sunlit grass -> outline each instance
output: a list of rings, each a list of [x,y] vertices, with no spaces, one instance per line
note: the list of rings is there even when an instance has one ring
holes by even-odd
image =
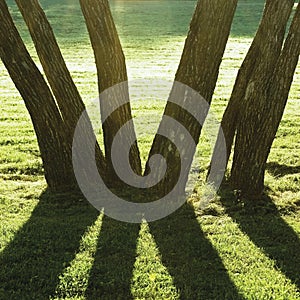
[[[55,292],[56,296],[53,297],[53,299],[62,298],[62,297],[66,298],[71,297],[77,299],[85,299],[84,295],[88,286],[88,281],[90,272],[92,268],[94,261],[94,257],[97,250],[97,241],[101,232],[101,228],[103,216],[101,213],[98,218],[92,226],[90,226],[82,237],[80,245],[79,250],[72,262],[63,271],[59,276],[59,283],[57,287]]]
[[[232,194],[219,196],[204,210],[183,209],[162,221],[134,226],[111,220],[97,212],[76,195],[60,195],[42,194],[46,187],[35,134],[24,104],[2,64],[0,64],[0,94],[1,98],[0,139],[0,299],[130,299],[235,299],[239,296],[245,299],[299,299],[299,268],[300,200],[300,131],[300,67],[296,72],[287,107],[269,157],[266,178],[267,192],[276,209],[271,204],[259,206],[254,212],[249,211]],[[167,89],[157,87],[173,80],[180,57],[194,1],[173,3],[174,8],[165,10],[165,19],[157,18],[150,31],[145,27],[135,32],[132,27],[133,17],[125,19],[122,10],[134,7],[134,1],[123,6],[115,4],[114,12],[126,56],[129,78],[132,82],[132,108],[142,161],[145,162],[168,95]],[[88,108],[97,96],[97,78],[92,51],[87,38],[82,18],[78,14],[78,2],[61,6],[61,1],[52,1],[51,6],[41,0],[55,28],[63,54],[76,84]],[[240,1],[234,27],[223,59],[212,107],[215,117],[220,120],[230,95],[238,69],[248,49],[262,9],[262,2]],[[204,182],[211,151],[208,137],[203,134],[198,149],[201,172],[199,182]],[[147,7],[159,15],[163,0],[152,6],[148,0]],[[64,26],[58,26],[57,13],[67,11]],[[37,62],[37,57],[27,35],[23,31],[29,50]],[[177,26],[161,26],[165,21],[173,18]],[[197,203],[200,195],[194,194],[190,202]],[[15,15],[19,28],[23,27],[20,16]],[[143,24],[144,15],[136,20],[136,24]],[[143,9],[138,5],[134,14]],[[183,13],[182,23],[176,22]],[[76,26],[72,26],[75,14]],[[159,82],[151,85],[151,80]],[[75,34],[77,41],[72,42]]]
[[[207,217],[202,220],[201,224],[204,231],[207,232],[207,236],[219,253],[223,261],[225,266],[229,271],[230,276],[236,285],[240,287],[241,293],[248,299],[296,299],[299,295],[294,291],[298,288],[291,283],[278,269],[274,261],[268,257],[264,250],[259,248],[252,242],[248,236],[243,233],[238,224],[234,222],[229,218],[224,217],[220,218]]]

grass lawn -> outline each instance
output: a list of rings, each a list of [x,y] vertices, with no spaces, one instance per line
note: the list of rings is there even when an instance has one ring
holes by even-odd
[[[300,299],[300,65],[297,70],[289,97],[289,101],[268,161],[266,179],[266,195],[254,204],[240,200],[225,188],[204,210],[197,209],[210,155],[209,141],[205,133],[201,138],[198,151],[201,174],[195,192],[181,209],[164,219],[148,224],[127,224],[112,219],[97,211],[80,196],[75,194],[52,194],[47,191],[35,135],[26,108],[2,64],[0,64],[0,98],[2,111],[0,121],[0,299],[148,299]],[[156,82],[155,86],[164,85],[173,78],[179,61],[190,16],[194,5],[194,1],[145,1],[146,10],[130,1],[127,6],[122,2],[112,2],[113,12],[116,19],[127,60],[129,76],[131,80],[134,100],[132,104],[142,159],[145,161],[168,94],[166,89],[148,97],[153,91],[151,82]],[[96,69],[93,63],[93,55],[87,40],[86,32],[82,27],[82,18],[78,16],[78,23],[72,27],[78,8],[72,1],[65,1],[65,26],[59,26],[60,1],[41,1],[57,33],[62,50],[73,77],[88,107],[97,95]],[[212,107],[215,116],[220,119],[225,108],[239,67],[251,42],[251,38],[258,23],[263,1],[245,1],[241,1],[222,64]],[[153,27],[142,21],[149,15],[137,18],[132,17],[146,11],[156,17]],[[36,59],[36,55],[26,33],[22,31],[32,56]],[[12,4],[11,8],[18,26],[23,30],[22,23]],[[150,88],[139,89],[145,77]],[[162,29],[164,17],[168,25]],[[140,30],[135,36],[134,26]]]

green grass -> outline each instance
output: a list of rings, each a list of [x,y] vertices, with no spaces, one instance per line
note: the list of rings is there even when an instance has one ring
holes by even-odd
[[[300,131],[300,66],[297,70],[286,110],[269,158],[266,177],[267,195],[255,204],[242,201],[235,195],[225,189],[204,210],[198,208],[210,154],[210,148],[207,136],[203,135],[198,151],[201,171],[198,190],[180,210],[164,219],[153,223],[139,225],[122,223],[111,219],[98,212],[80,196],[71,194],[51,194],[47,191],[37,144],[31,122],[23,102],[2,65],[0,65],[0,94],[2,112],[0,120],[0,299],[213,299],[300,299],[300,220]],[[145,2],[149,13],[157,14],[149,32],[147,27],[141,27],[141,22],[147,15],[134,19],[143,9],[141,2],[125,3],[115,4],[114,11],[127,59],[129,77],[133,80],[133,114],[136,118],[136,127],[142,159],[145,161],[167,97],[167,90],[162,92],[135,88],[142,83],[142,78],[159,79],[162,85],[173,79],[179,59],[194,1],[167,1]],[[58,15],[63,10],[59,1],[41,1],[54,26],[65,57],[74,79],[87,105],[97,96],[97,81],[92,52],[88,44],[82,20],[78,15],[78,5],[70,1],[63,6],[64,12],[68,11],[64,24],[60,28]],[[259,19],[263,1],[241,1],[234,26],[223,61],[212,107],[216,118],[220,119],[229,97],[236,73],[247,50]],[[163,27],[164,19],[158,17],[162,7],[166,7],[165,16],[167,25]],[[36,55],[31,44],[27,39],[28,48],[36,60]],[[19,17],[14,14],[19,26],[23,28]],[[134,24],[140,28],[134,36]]]

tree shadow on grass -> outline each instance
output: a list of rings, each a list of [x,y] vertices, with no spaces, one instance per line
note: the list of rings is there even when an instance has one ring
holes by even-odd
[[[180,292],[180,299],[243,299],[232,282],[217,252],[205,236],[200,227],[196,219],[193,209],[188,205],[184,205],[180,210],[165,219],[149,224],[150,230],[162,256],[162,262],[172,277],[175,285]],[[91,300],[98,299],[132,299],[131,286],[131,281],[135,262],[137,254],[136,249],[140,226],[139,224],[131,224],[120,222],[104,216],[94,262],[90,275],[88,287],[85,294],[86,298]]]
[[[279,164],[276,162],[268,162],[266,168],[267,169],[269,173],[276,177],[282,177],[286,175],[300,173],[300,165],[298,166],[290,166],[283,164]]]
[[[39,202],[33,211],[30,218],[16,234],[13,240],[3,251],[0,255],[0,299],[48,299],[50,295],[54,294],[60,275],[65,267],[73,260],[80,244],[81,238],[88,226],[92,225],[100,213],[84,201],[80,201],[81,197],[78,195],[54,195],[46,192],[41,195]]]
[[[98,242],[94,263],[90,274],[88,287],[85,295],[87,299],[93,300],[96,299],[131,299],[131,279],[133,274],[133,270],[136,257],[136,248],[140,225],[136,224],[124,223],[104,216],[101,229],[101,233]]]
[[[162,261],[173,278],[175,286],[179,289],[181,299],[244,299],[238,292],[234,284],[231,280],[225,267],[218,253],[206,237],[197,221],[193,208],[186,203],[182,208],[173,214],[162,220],[149,224],[151,233],[152,233],[162,256]]]
[[[233,196],[229,193],[224,193],[221,200],[222,204],[225,206],[227,214],[236,222],[239,224],[240,228],[256,245],[258,247],[263,250],[266,255],[275,261],[276,266],[300,289],[300,240],[298,234],[285,221],[281,216],[277,208],[270,197],[264,196],[259,200],[235,200]]]

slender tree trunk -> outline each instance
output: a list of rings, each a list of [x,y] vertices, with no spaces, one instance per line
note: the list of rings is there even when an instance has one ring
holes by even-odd
[[[160,154],[165,158],[168,168],[165,176],[156,188],[160,193],[165,194],[169,192],[176,183],[180,172],[185,172],[185,180],[182,181],[181,191],[183,192],[195,150],[195,146],[198,142],[202,126],[197,119],[205,119],[213,94],[218,76],[220,64],[223,56],[229,35],[232,22],[238,0],[220,1],[203,0],[198,2],[193,16],[181,59],[175,78],[175,83],[172,90],[164,112],[164,117],[160,125],[159,131],[154,140],[149,157],[150,158],[155,154]],[[180,127],[174,128],[169,128],[165,121],[165,116],[170,117],[184,126],[188,131],[194,142],[194,146],[190,144],[187,139],[181,131]],[[163,169],[159,167],[156,171],[152,170],[149,185],[153,185],[153,182],[157,182],[162,176]],[[182,152],[187,154],[180,158],[174,143],[174,137],[182,136],[181,144],[183,145]],[[169,132],[169,139],[158,133],[166,127]],[[149,160],[146,169],[146,174],[150,173]],[[181,165],[180,161],[185,161],[184,170],[181,170]],[[192,88],[197,94],[196,96],[191,90]],[[177,82],[185,84],[181,86]]]
[[[125,142],[131,140],[136,140],[133,122],[127,127],[122,126],[132,120],[127,81],[127,75],[125,59],[116,29],[107,0],[80,0],[82,10],[86,23],[94,52],[98,75],[98,82],[100,97],[100,104],[103,127],[105,150],[108,173],[114,183],[119,182],[112,164],[112,145],[115,137],[119,130],[123,127],[122,134]],[[133,171],[137,174],[141,174],[141,164],[137,142],[135,141],[131,148],[129,155],[129,160]]]
[[[223,116],[221,123],[221,130],[218,136],[215,147],[212,160],[219,160],[220,151],[223,141],[223,133],[226,141],[227,153],[227,163],[231,153],[233,143],[239,121],[243,122],[242,114],[245,109],[246,94],[249,84],[253,80],[259,84],[267,83],[274,69],[275,65],[280,53],[284,37],[285,27],[293,6],[294,0],[282,1],[267,0],[266,3],[263,16],[260,25],[249,50],[238,73],[236,80],[230,99]],[[261,78],[257,78],[259,73],[264,73],[261,83],[259,82]],[[262,92],[266,89],[264,88],[260,92]]]
[[[38,55],[49,83],[54,95],[65,125],[66,131],[66,140],[70,145],[71,149],[75,129],[79,119],[85,110],[85,106],[72,78],[64,60],[50,24],[43,10],[40,5],[38,0],[15,0],[23,17],[27,25],[34,43]],[[83,123],[85,135],[91,140],[95,140],[92,125],[87,115],[83,115],[85,118]],[[97,142],[95,148],[97,162],[99,171],[104,173],[105,167],[104,157]],[[94,146],[91,142],[86,144]]]
[[[43,77],[30,56],[17,30],[9,13],[8,8],[4,0],[0,0],[0,56],[12,79],[24,100],[26,106],[30,114],[37,137],[45,172],[45,178],[50,188],[54,190],[58,190],[75,185],[75,180],[73,172],[70,145],[66,142],[67,138],[65,125],[49,88]]]
[[[250,82],[248,86],[245,101],[244,113],[242,115],[238,128],[234,156],[234,160],[231,174],[233,186],[249,196],[254,196],[258,195],[263,191],[264,181],[265,166],[269,152],[283,114],[292,82],[294,73],[298,62],[300,51],[300,9],[298,5],[295,15],[282,51],[279,57],[271,70],[261,67],[260,70]],[[291,1],[272,1],[277,4],[278,14],[283,15],[290,13],[291,5]],[[276,38],[280,40],[285,31],[285,26],[284,21],[280,26],[280,20],[278,15],[277,21],[277,25],[282,27],[278,35],[273,36],[274,41]],[[275,13],[270,11],[269,17],[273,18]],[[264,64],[268,64],[268,56],[264,60]],[[281,48],[281,43],[277,46]]]

